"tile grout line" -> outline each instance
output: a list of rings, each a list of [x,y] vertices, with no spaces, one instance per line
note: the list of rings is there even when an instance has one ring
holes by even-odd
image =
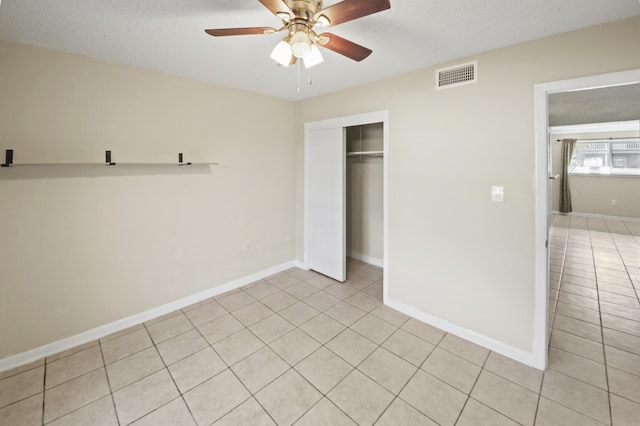
[[[483,371],[485,371],[485,367],[489,357],[491,355],[491,351],[489,351],[481,367],[481,369],[476,378],[469,392],[466,396],[465,401],[458,414],[454,423],[454,425],[458,423],[462,414],[468,403],[469,399],[471,399],[471,395]],[[439,345],[444,339],[444,335],[443,337],[436,347],[439,347]],[[499,413],[500,414],[508,418],[505,414]],[[493,408],[487,407],[489,408],[493,410]],[[426,360],[422,363],[426,362]]]
[[[565,234],[564,243],[564,248],[562,258],[562,262],[559,280],[558,283],[558,295],[554,305],[553,317],[551,325],[550,324],[549,335],[547,341],[547,353],[550,346],[554,328],[557,312],[557,305],[559,301],[560,297],[560,293],[562,290],[563,279],[569,241],[569,234],[568,229]],[[553,229],[553,223],[552,225],[552,231]]]
[[[378,281],[374,281],[361,289],[357,289],[357,292],[343,299],[332,294],[326,292],[322,289],[314,286],[318,290],[315,294],[322,292],[341,300],[321,311],[315,307],[310,305],[302,299],[298,299],[297,297],[292,295],[294,297],[304,304],[316,310],[320,313],[310,318],[299,326],[292,323],[295,328],[308,335],[304,330],[300,328],[303,325],[322,314],[323,314],[346,328],[341,331],[323,344],[312,336],[309,336],[321,346],[295,364],[298,365],[311,356],[321,348],[324,348],[343,361],[352,368],[344,377],[343,377],[330,389],[325,393],[319,389],[298,371],[295,367],[284,360],[288,365],[318,392],[322,395],[322,398],[314,404],[297,419],[296,421],[303,417],[325,397],[328,401],[335,406],[350,419],[357,423],[348,413],[346,413],[331,400],[327,395],[341,383],[351,374],[356,370],[372,381],[386,391],[391,393],[394,397],[376,420],[377,421],[391,405],[397,396],[391,391],[363,372],[358,369],[358,366],[362,364],[372,354],[377,350],[382,348],[382,344],[386,341],[410,319],[405,320],[403,324],[399,326],[392,324],[381,318],[371,313],[381,305],[379,305],[369,310],[366,310],[354,305],[346,300],[347,299],[361,293],[364,293],[370,296],[375,297],[364,291],[368,287],[376,283]],[[350,362],[346,360],[341,356],[330,349],[326,345],[333,340],[348,329],[374,344],[377,347],[361,361],[357,366],[353,366]],[[385,338],[383,342],[379,344],[371,340],[357,331],[351,328],[351,326],[367,315],[371,315],[378,319],[395,327],[394,331],[389,337]],[[356,309],[362,310],[365,314],[349,325],[342,323],[324,312],[343,302],[347,303]],[[278,379],[276,378],[270,383]],[[307,296],[309,297],[314,294]],[[418,368],[416,372],[420,369]]]
[[[609,422],[613,421],[611,398],[612,394],[609,388],[608,367],[606,357],[606,345],[604,341],[604,333],[605,329],[611,329],[623,334],[632,335],[623,331],[619,331],[614,328],[604,326],[602,318],[603,314],[600,300],[601,292],[606,292],[608,289],[609,280],[602,282],[598,277],[602,269],[615,271],[618,273],[623,271],[614,268],[602,267],[597,266],[602,263],[596,260],[596,252],[603,253],[608,257],[615,256],[622,264],[630,279],[630,276],[627,264],[624,259],[619,245],[607,222],[607,230],[602,230],[592,221],[586,225],[588,231],[584,236],[588,238],[591,245],[591,255],[594,260],[596,279],[595,283],[598,296],[598,317],[600,324],[600,332],[602,340],[602,346],[606,379],[607,381],[607,395],[609,414]],[[607,302],[611,307],[618,306],[624,308],[635,309],[630,307],[613,302]],[[611,285],[618,285],[615,281],[617,275],[612,275]],[[596,233],[606,233],[608,238],[601,237]],[[617,348],[614,344],[612,347],[628,353],[632,352]],[[623,317],[618,318],[633,322],[633,320]],[[579,380],[562,373],[558,373],[576,380]],[[604,277],[609,277],[610,275],[605,272]],[[612,315],[617,317],[617,315],[608,313],[607,315]],[[580,318],[576,319],[589,323]],[[602,284],[607,284],[604,289]],[[627,297],[625,293],[620,295]],[[631,279],[631,284],[633,287],[633,282]],[[611,249],[613,245],[615,249]]]
[[[146,323],[141,323],[143,327],[139,330],[136,330],[132,332],[138,331],[145,330],[153,346],[146,347],[139,351],[130,354],[123,358],[117,360],[107,365],[112,365],[151,348],[154,348],[159,357],[161,362],[163,363],[163,367],[158,370],[151,373],[132,382],[113,392],[107,374],[107,379],[109,383],[110,392],[113,400],[113,393],[119,391],[128,387],[136,383],[138,383],[154,374],[155,374],[166,369],[173,382],[180,395],[178,398],[174,398],[158,407],[146,413],[141,417],[133,421],[139,420],[152,413],[169,404],[177,399],[182,397],[182,394],[177,386],[173,377],[169,371],[166,363],[162,357],[157,347],[156,343],[151,336],[147,328],[148,327]],[[181,314],[184,314],[181,309],[173,312],[179,312],[179,314],[172,315],[164,320],[157,322],[151,325],[158,324],[168,320]],[[175,337],[177,337],[190,331],[189,329],[188,331],[177,334],[177,335],[163,341],[164,342],[169,340]],[[191,415],[191,411],[187,404],[187,406]],[[104,365],[106,371],[107,364]],[[122,338],[124,336],[117,336]],[[129,332],[124,335],[130,334]],[[114,403],[114,409],[115,407],[115,401]],[[117,414],[117,408],[116,410],[116,416]]]
[[[101,359],[103,359],[103,365],[92,370],[81,374],[75,377],[64,382],[58,384],[49,389],[43,389],[43,425],[44,423],[44,407],[45,409],[44,393],[48,390],[52,390],[71,382],[72,381],[88,375],[93,373],[101,369],[105,369],[105,376],[107,376],[107,383],[110,396],[112,394],[110,386],[108,382],[108,377],[106,373],[106,365],[104,364],[104,360],[100,346],[94,346],[100,348]],[[60,419],[71,414],[76,412],[94,403],[109,395],[104,395],[95,400],[87,402],[83,405],[79,406],[68,412],[54,419],[50,420],[47,424]],[[84,349],[73,354],[60,358],[63,359],[81,352],[87,350],[94,349],[92,348]],[[46,386],[46,366],[45,368],[45,388]],[[52,362],[60,361],[56,360]],[[45,366],[47,364],[45,361]]]
[[[145,379],[161,371],[166,370],[171,378],[174,385],[180,394],[180,392],[173,378],[168,370],[168,368],[157,347],[157,345],[150,332],[146,323],[142,323],[144,329],[152,344],[152,346],[146,348],[140,351],[136,352],[136,354],[148,349],[152,347],[154,348],[164,366],[163,368],[139,379],[117,390],[119,391],[140,382]],[[163,407],[177,398],[175,398],[170,401],[144,414],[140,417],[135,419],[131,422],[129,424],[139,420]],[[177,314],[169,317],[163,320],[158,322],[154,322],[153,326],[154,325],[159,324],[170,319],[179,315]],[[126,359],[135,354],[131,354],[121,360]],[[179,312],[183,314],[181,309],[177,309],[179,310],[173,312]],[[176,337],[185,333],[179,333]],[[113,363],[118,362],[119,360]]]
[[[169,368],[164,359],[161,355],[159,351],[156,346],[156,350],[175,386],[179,393],[179,397],[183,402],[195,424],[197,425],[198,423],[193,413],[184,396],[185,393],[182,392],[178,386]],[[208,341],[202,334],[202,333],[187,314],[186,314],[182,308],[180,311],[186,318],[193,327],[201,337],[220,359],[226,364],[226,363]],[[207,348],[205,348],[191,354],[186,357],[181,359],[174,362],[174,364],[195,354]],[[210,379],[210,378],[191,388],[194,389],[198,386]],[[214,299],[210,303],[214,302],[217,303]],[[223,307],[218,303],[222,307],[226,312],[226,308]],[[212,377],[216,377],[219,373]],[[145,416],[149,414],[148,412]],[[229,367],[226,368],[230,369]]]
[[[323,291],[325,290],[315,286],[309,283],[305,280],[301,281],[312,286],[318,290],[318,291],[302,299],[298,298],[298,297],[287,292],[290,295],[295,298],[300,302],[306,305],[319,312],[317,315],[315,315],[299,325],[294,324],[286,318],[283,317],[274,311],[274,314],[278,314],[282,318],[289,323],[294,326],[294,330],[297,329],[304,333],[308,335],[304,330],[300,328],[301,326],[323,314],[329,318],[339,323],[340,325],[345,326],[345,329],[341,331],[326,342],[322,343],[312,336],[308,336],[321,346],[315,350],[296,363],[298,365],[311,356],[321,348],[324,348],[342,360],[348,365],[353,368],[330,389],[325,393],[320,390],[292,365],[284,359],[283,360],[289,367],[289,369],[268,383],[259,390],[260,391],[265,388],[288,372],[289,370],[293,370],[299,375],[322,396],[317,402],[313,404],[296,419],[294,423],[298,421],[303,417],[325,398],[341,412],[346,416],[357,424],[357,423],[349,414],[345,412],[332,401],[327,395],[348,377],[353,371],[357,370],[357,366],[355,367],[350,363],[342,358],[340,355],[334,352],[329,348],[325,345],[335,339],[338,335],[342,334],[345,330],[350,329],[350,326],[347,326],[334,318],[324,313],[328,310],[342,302],[346,302],[346,298],[343,299],[332,294]],[[321,311],[315,307],[310,305],[303,300],[309,297],[321,292],[323,292],[329,295],[340,299],[340,302],[338,302]],[[366,313],[362,317],[355,321],[354,323],[365,316],[371,313],[371,311],[366,311],[362,310]],[[351,297],[364,291],[359,289],[358,292],[353,294],[352,296],[348,296],[347,298]],[[348,302],[347,302],[356,309],[360,309],[360,308]],[[263,341],[268,348],[273,351],[269,345],[269,344]],[[267,410],[258,402],[265,411],[271,417]],[[278,353],[274,351],[274,353],[282,359]],[[375,383],[381,386],[386,390],[383,386],[379,384],[374,380]],[[364,338],[370,341],[366,336],[361,336]],[[355,330],[351,330],[359,335]],[[285,334],[285,335],[293,331],[292,330]],[[256,336],[261,341],[260,337]],[[372,353],[376,351],[374,350]],[[369,284],[372,285],[373,283]]]
[[[590,384],[555,370],[551,370],[555,373],[574,380],[584,383],[597,389],[601,389]],[[575,412],[579,414],[586,415],[577,411],[573,408],[565,405],[558,401],[550,400],[553,402],[571,411]],[[584,236],[589,238],[590,246],[591,244],[591,231],[587,229],[577,228],[568,228],[571,229],[576,229],[586,231]],[[543,379],[541,383],[540,398],[544,397],[542,394],[542,389],[544,386],[544,382],[546,378],[546,373],[551,369],[547,369],[543,374]],[[611,405],[609,401],[609,419],[611,422]],[[593,259],[594,255],[593,252],[593,248],[591,245],[590,253]],[[589,359],[581,356],[577,354],[573,354],[585,359]],[[594,258],[594,276],[595,274],[595,260]],[[607,388],[606,392],[609,399],[609,393]],[[600,323],[600,329],[602,334],[602,326]],[[604,353],[604,343],[602,343],[603,351]],[[604,365],[606,375],[606,362]],[[594,420],[591,416],[586,416]],[[571,224],[568,225],[571,227]],[[607,386],[608,388],[608,381]]]
[[[435,420],[430,418],[430,417],[400,397],[400,395],[402,392],[420,370],[424,371],[426,374],[430,374],[423,370],[422,367],[427,360],[438,346],[444,339],[448,333],[445,331],[429,354],[425,358],[420,364],[416,370],[402,387],[385,409],[376,420],[376,422],[380,419],[393,403],[396,399],[400,399],[408,405],[431,420],[435,422]],[[432,345],[432,343],[420,338],[412,333],[406,332]],[[384,340],[386,342],[391,336]],[[409,318],[403,325],[410,320]],[[433,377],[439,380],[440,379],[434,376]],[[415,364],[409,363],[411,364],[415,366]],[[399,327],[398,330],[402,328]]]
[[[250,330],[249,326],[244,325],[233,313],[235,311],[228,311],[225,307],[221,305],[223,309],[227,310],[227,313],[231,315],[243,325],[243,330],[245,329],[247,330],[254,336],[264,344],[264,346],[248,355],[235,363],[233,365],[229,365],[222,357],[220,357],[223,362],[227,365],[227,369],[231,371],[231,372],[243,386],[248,392],[251,396],[251,397],[247,399],[247,400],[253,398],[261,407],[267,414],[275,423],[275,420],[262,404],[255,397],[256,394],[263,389],[281,377],[285,374],[290,370],[293,370],[298,374],[311,386],[322,395],[322,398],[314,404],[307,410],[303,413],[302,412],[301,418],[324,398],[326,397],[326,394],[325,394],[314,386],[313,384],[309,382],[307,378],[300,374],[295,367],[290,364],[285,360],[277,353],[274,351],[275,354],[281,359],[290,367],[285,371],[266,384],[255,393],[253,393],[249,390],[241,379],[236,375],[235,371],[233,371],[232,366],[236,365],[241,362],[245,359],[251,356],[260,350],[261,350],[265,347],[273,351],[269,345],[268,343],[267,343],[254,333]],[[324,313],[323,311],[319,311],[314,307],[303,301],[305,300],[300,298],[287,292],[289,294],[296,299],[297,299],[297,302],[301,302],[306,305],[318,311],[318,314],[308,319],[303,323],[299,325],[301,325],[305,324],[305,323],[310,321],[315,318]],[[275,311],[267,306],[268,309],[272,310],[272,314],[267,317],[266,317],[261,320],[265,319],[274,315],[278,315],[281,319],[282,318],[289,323],[294,327],[294,329],[289,331],[290,332],[296,329],[300,329],[304,334],[304,331],[300,327],[295,324],[291,323],[288,319],[283,317],[280,315]],[[200,331],[195,325],[187,315],[188,320],[192,323],[192,324],[198,331],[203,338],[216,353],[219,357],[220,356],[215,349],[212,344],[210,344]],[[292,287],[301,283],[306,283],[314,287],[317,291],[314,293],[306,297],[309,297],[322,291],[324,291],[323,290],[306,282],[306,281],[303,280],[289,287]],[[261,299],[259,299],[253,296],[242,288],[238,289],[244,292],[255,299],[256,301],[251,303],[261,303],[265,307],[264,303],[260,302]],[[310,356],[318,350],[316,349],[317,350],[313,352],[298,362],[298,364],[309,357]],[[329,309],[339,303],[346,301],[345,299],[341,299],[339,298],[341,301],[335,304],[328,308],[326,309]],[[316,340],[316,339],[311,336],[310,337],[322,346],[319,347],[325,347],[325,344],[322,344]],[[222,418],[225,416],[230,413],[225,413],[224,415],[219,418]],[[334,388],[338,385],[344,378],[339,382],[334,386]],[[355,292],[354,295],[359,293],[363,290],[359,290],[356,294]],[[365,311],[365,315],[369,314],[370,312]],[[229,412],[233,411],[237,406],[230,410]],[[243,308],[244,307],[239,307],[236,311]],[[245,400],[240,404],[238,406],[247,401]],[[260,320],[250,325],[252,325],[256,323],[260,321],[262,321]],[[238,334],[241,330],[233,334]],[[349,416],[345,413],[346,416],[350,418],[350,416]],[[332,402],[331,402],[334,406],[336,404]],[[285,290],[279,289],[282,291],[287,291]],[[325,348],[329,351],[331,349]],[[336,354],[339,358],[341,358],[340,356]],[[352,371],[356,369],[355,366]],[[353,308],[358,308],[353,305],[351,305],[355,307]],[[330,317],[328,317],[334,320],[336,320]],[[333,340],[333,338],[329,340],[329,341]],[[251,304],[250,302],[250,304],[244,306],[247,306]],[[278,287],[276,286],[274,285],[274,287]],[[296,421],[298,420],[300,419],[296,419]],[[372,282],[370,285],[373,284]],[[345,327],[349,328],[348,326]],[[365,336],[362,337],[366,338]],[[342,410],[339,411],[343,412]],[[285,309],[287,308],[282,308]],[[340,324],[343,325],[345,324]],[[287,334],[289,333],[284,333]],[[327,398],[330,401],[329,399]]]
[[[585,309],[590,311],[595,312],[601,313],[601,310],[597,310],[566,301],[559,301],[562,303],[575,307]],[[613,302],[608,302],[603,300],[604,303],[608,303],[612,305],[615,305],[619,307],[624,308],[635,310],[639,310],[640,309],[630,307],[628,306]],[[632,321],[639,322],[639,321],[622,316],[611,313],[605,312],[606,314],[620,318],[625,319]],[[582,296],[583,297],[588,298],[594,300],[598,300],[587,296]],[[567,293],[576,296],[580,296],[582,295],[576,295],[572,293]],[[606,292],[606,290],[599,290],[603,292]],[[560,314],[563,315],[565,314]]]
[[[613,240],[614,244],[622,261],[624,267],[632,287],[636,295],[636,299],[640,304],[640,294],[639,294],[637,289],[634,284],[630,274],[629,269],[624,259],[624,258],[620,252],[620,248],[616,242],[614,238]],[[622,222],[623,226],[629,231],[629,230],[623,220]]]
[[[583,416],[596,422],[599,424],[605,425],[605,424],[591,416],[580,412],[575,410],[575,409],[564,404],[560,402],[547,397],[543,395],[540,395],[540,397],[552,402],[567,409],[568,410]],[[571,377],[561,373],[556,373],[564,376],[569,378],[573,378]]]
[[[107,365],[104,358],[104,354],[102,350],[102,344],[99,339],[98,341],[98,346],[100,350],[100,354],[103,362],[103,366],[105,373],[109,390],[109,394],[113,408],[116,419],[117,420],[119,426],[121,424],[117,409],[116,410],[114,395],[113,397],[113,392],[110,381],[109,376],[107,372]]]
[[[350,325],[347,326],[334,318],[330,316],[325,314],[325,312],[338,304],[344,302],[348,303],[357,309],[361,309],[346,301],[346,299],[341,299],[341,301],[335,304],[321,312],[304,323],[301,326],[315,318],[321,314],[324,314],[328,317],[337,322],[341,325],[346,327],[341,331],[326,342],[322,343],[317,340],[312,336],[309,336],[315,341],[320,344],[320,347],[295,364],[298,365],[311,356],[321,348],[324,348],[343,361],[352,368],[344,377],[343,377],[330,389],[325,393],[324,393],[319,389],[298,371],[295,366],[291,366],[291,369],[293,369],[299,374],[315,389],[325,398],[338,408],[341,412],[345,414],[346,416],[357,424],[356,420],[351,417],[348,413],[344,412],[341,408],[337,406],[335,402],[331,400],[328,396],[328,394],[344,381],[344,380],[356,370],[363,375],[368,378],[388,392],[393,393],[363,372],[358,370],[358,366],[362,364],[366,359],[378,349],[382,347],[382,344],[378,344],[369,339],[368,337],[363,335],[357,331],[351,328],[351,326],[363,318],[371,313],[371,311],[365,311],[365,315],[359,318]],[[326,346],[330,342],[332,341],[338,336],[348,329],[359,335],[370,342],[378,346],[374,350],[363,359],[357,366],[353,366],[350,362],[346,360],[340,355],[336,353]],[[376,420],[377,422],[380,416],[385,412],[395,399],[396,395],[395,394],[391,401]],[[316,405],[319,401],[308,410],[299,418],[301,418]],[[391,335],[401,328],[393,324],[390,324],[397,328]],[[304,330],[297,326],[296,328],[301,329],[299,330],[308,335]],[[388,336],[383,342],[387,340],[391,336]],[[364,290],[359,290],[356,295]],[[299,300],[302,302],[306,304],[303,300]],[[381,320],[387,322],[381,318],[378,318]],[[346,297],[348,298],[353,296],[353,295]],[[315,309],[312,305],[311,307]],[[377,308],[371,309],[373,310]],[[376,318],[378,317],[374,315]],[[295,420],[298,421],[299,419]]]
[[[567,260],[567,255],[569,244],[569,227],[565,233],[563,254],[562,259],[562,265],[559,279],[558,290],[558,298],[556,301],[555,307],[553,315],[553,320],[551,326],[547,343],[547,365],[548,363],[548,356],[551,346],[551,341],[555,327],[554,326],[557,314],[557,303],[559,302],[560,292],[562,288],[564,276],[564,271]],[[542,376],[539,387],[535,413],[534,418],[534,426],[536,423],[542,396],[542,391],[546,374],[546,370],[542,372]],[[552,222],[552,230],[553,228],[553,220]],[[548,364],[546,369],[549,369]],[[569,219],[569,225],[571,220]]]
[[[335,385],[332,389],[336,387],[349,375],[355,370],[356,370],[393,395],[391,400],[378,416],[374,422],[374,424],[379,421],[384,414],[390,408],[393,403],[399,396],[402,391],[420,369],[420,365],[415,371],[397,393],[397,394],[392,391],[364,372],[357,368],[365,362],[373,353],[380,349],[386,350],[414,367],[415,365],[383,347],[382,345],[387,341],[404,325],[409,321],[409,317],[399,326],[390,323],[381,318],[378,318],[381,320],[397,328],[379,344],[372,342],[378,346],[360,362],[354,369]],[[371,341],[367,336],[363,335],[356,330],[350,328],[352,326],[347,326],[348,329],[368,340]],[[359,321],[360,319],[365,317],[368,314],[372,314],[370,310],[367,314],[354,322],[352,325]],[[420,412],[418,409],[407,402],[408,405]],[[336,354],[341,359],[340,355]],[[428,358],[428,355],[423,362]],[[378,309],[376,307],[372,310]],[[332,349],[328,348],[326,349],[330,350]],[[373,315],[377,318],[379,317]]]
[[[610,420],[613,426],[613,410],[611,402],[611,392],[609,382],[609,367],[606,361],[606,347],[604,337],[604,329],[603,332],[603,350],[605,358],[605,370],[607,379],[608,393],[609,404]],[[640,303],[640,299],[638,296],[637,290],[633,284],[629,271],[622,255],[619,247],[615,240],[612,236],[611,239],[622,262],[625,268],[626,273],[632,287],[636,293],[636,297]],[[605,220],[605,225],[606,225],[610,235],[611,235],[611,231],[606,221]],[[623,225],[626,227],[623,221]]]
[[[229,370],[231,374],[233,374],[236,379],[245,389],[249,393],[250,397],[244,400],[239,404],[235,406],[214,421],[214,423],[225,417],[227,415],[250,399],[256,400],[255,401],[271,419],[277,424],[275,420],[271,415],[250,390],[247,387],[244,382],[240,379],[232,368],[232,366],[236,365],[259,351],[263,349],[263,347],[252,352],[240,360],[235,363],[231,365],[224,359],[202,333],[198,327],[198,326],[194,324],[190,317],[183,312],[187,318],[194,328],[208,345],[226,366],[225,370],[221,371],[216,374],[193,387],[188,392],[194,389],[224,372],[226,370]],[[219,340],[221,341],[232,335],[236,334],[246,329],[248,331],[265,345],[264,347],[269,347],[266,343],[251,331],[248,326],[244,325],[233,313],[224,306],[215,300],[212,302],[218,303],[227,313],[218,317],[219,318],[225,315],[229,314],[241,324],[243,325],[243,329],[236,332]],[[176,384],[179,393],[196,424],[197,422],[194,415],[191,410],[190,406],[187,404],[183,394],[177,386]],[[253,303],[259,302],[259,300],[254,297],[249,293],[244,290],[243,291],[243,287],[236,289],[246,293],[257,301],[244,305],[248,306]],[[265,385],[265,387],[286,373],[286,371],[275,378],[270,382]],[[175,362],[178,362],[191,356],[200,351],[198,351],[180,360]],[[244,306],[237,308],[236,310],[242,309]],[[267,306],[268,309],[275,313],[272,309]],[[169,373],[173,380],[173,377],[169,371]],[[267,305],[261,304],[265,307]],[[214,319],[210,321],[214,321],[216,318]],[[276,353],[277,357],[279,355]],[[174,382],[175,385],[175,379]]]
[[[604,331],[602,325],[602,313],[600,301],[600,296],[599,291],[598,280],[597,265],[596,267],[596,289],[598,293],[598,306],[599,310],[598,314],[600,319],[601,334],[602,340],[602,349],[603,357],[605,368],[605,376],[607,387],[607,398],[608,404],[609,418],[610,424],[613,424],[613,418],[611,404],[611,396],[609,378],[609,374],[606,355],[605,344]],[[594,266],[596,264],[595,259],[594,241],[593,241],[591,228],[589,231],[589,239],[591,243],[592,254],[594,262]],[[598,231],[592,231],[595,232],[600,232]]]
[[[272,421],[277,424],[276,420],[274,419],[272,415],[263,405],[256,397],[256,394],[267,386],[268,386],[276,380],[277,380],[285,374],[292,368],[291,366],[285,371],[270,381],[257,391],[254,393],[249,389],[232,368],[232,366],[236,365],[264,348],[265,347],[269,348],[273,352],[288,365],[288,363],[276,352],[271,349],[269,345],[253,332],[233,314],[233,311],[229,311],[222,305],[221,305],[227,312],[230,315],[239,322],[239,323],[243,325],[244,329],[232,334],[236,334],[246,329],[248,331],[265,345],[259,349],[249,354],[240,360],[230,366],[219,353],[215,349],[211,343],[204,337],[198,328],[194,325],[203,338],[209,345],[227,367],[227,368],[234,376],[238,381],[245,389],[249,393],[250,397],[245,400],[237,406],[233,408],[228,412],[224,414],[214,421],[214,423],[219,420],[223,418],[238,407],[243,404],[250,399],[256,400],[256,402]],[[262,319],[268,318],[273,315],[278,313],[277,312],[265,305],[258,299],[254,297],[254,299],[273,312],[273,314],[266,317]],[[243,290],[242,286],[239,290],[243,291],[249,295],[249,296],[253,297],[251,294]],[[231,336],[228,336],[220,340],[221,341]],[[241,307],[235,310],[243,309]],[[282,318],[286,321],[286,318]],[[215,377],[221,373],[218,373]]]

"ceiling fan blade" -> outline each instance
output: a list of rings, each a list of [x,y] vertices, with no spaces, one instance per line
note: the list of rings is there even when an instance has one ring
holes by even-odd
[[[261,4],[262,4],[274,14],[274,15],[278,15],[278,13],[285,13],[289,14],[289,16],[293,18],[294,16],[293,12],[289,8],[282,0],[259,0]]]
[[[215,29],[208,29],[204,31],[208,34],[216,37],[223,36],[245,35],[260,34],[272,34],[278,31],[274,28],[268,27],[250,27],[246,28],[237,28]]]
[[[360,62],[369,56],[372,52],[372,50],[350,41],[330,33],[324,33],[317,36],[321,40],[328,40],[323,43],[318,43],[319,45],[349,58],[355,61]]]
[[[333,26],[385,10],[390,8],[390,0],[345,0],[318,12],[315,17],[316,20],[323,15],[329,20],[329,25]]]

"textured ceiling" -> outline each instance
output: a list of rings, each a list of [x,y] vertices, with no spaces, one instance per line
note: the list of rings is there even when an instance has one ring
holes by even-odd
[[[640,84],[630,84],[596,89],[566,92],[549,95],[549,125],[554,126],[623,121],[640,120]]]
[[[85,55],[109,61],[133,65],[199,80],[292,100],[304,99],[493,49],[618,19],[640,15],[640,3],[635,0],[390,0],[392,9],[334,27],[331,32],[373,49],[373,55],[358,64],[323,48],[325,62],[309,70],[300,69],[301,91],[297,93],[298,67],[278,67],[268,56],[283,34],[214,38],[205,34],[203,29],[245,26],[279,26],[280,22],[256,0],[3,0],[0,4],[0,39]],[[325,8],[338,2],[325,0]]]

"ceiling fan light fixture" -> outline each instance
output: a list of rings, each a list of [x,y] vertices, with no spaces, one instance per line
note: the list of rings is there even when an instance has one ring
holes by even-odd
[[[290,44],[284,40],[282,40],[276,45],[271,54],[271,58],[281,65],[284,66],[288,66],[292,59],[292,49]]]
[[[303,58],[305,66],[305,68],[310,68],[324,61],[321,53],[319,49],[315,45],[311,45],[311,48],[309,54],[308,54]]]
[[[291,46],[291,50],[294,56],[299,59],[303,58],[309,54],[311,50],[311,42],[307,33],[302,31],[298,31],[291,38],[290,42]]]

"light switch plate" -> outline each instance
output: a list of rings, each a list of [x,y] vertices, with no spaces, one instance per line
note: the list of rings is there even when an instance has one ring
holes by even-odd
[[[491,189],[491,200],[494,202],[504,202],[504,187],[502,186],[492,186]]]

